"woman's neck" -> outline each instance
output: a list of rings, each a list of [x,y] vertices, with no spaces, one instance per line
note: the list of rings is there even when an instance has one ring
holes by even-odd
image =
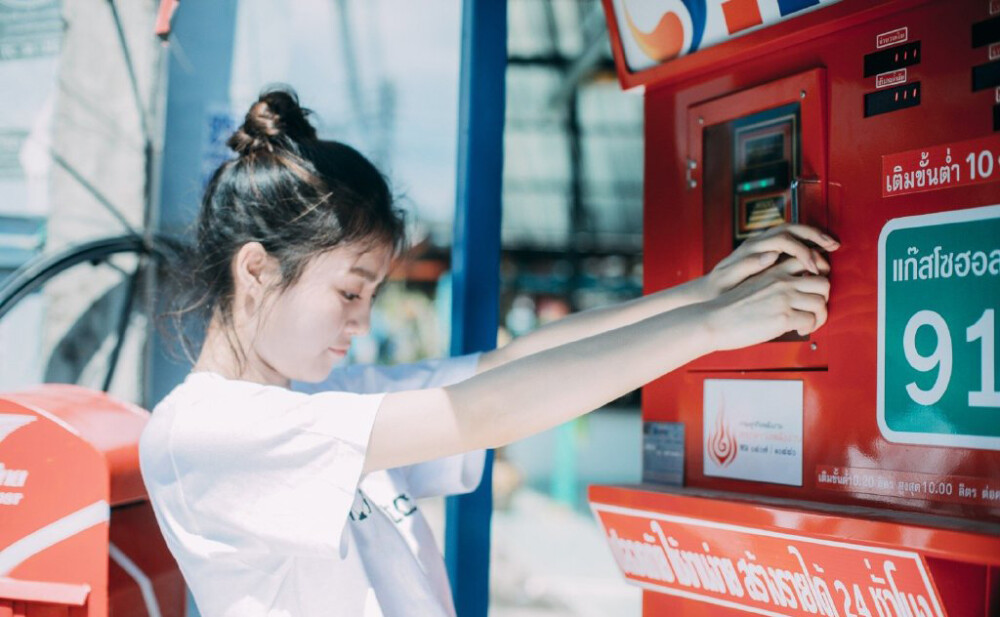
[[[290,380],[271,367],[257,354],[252,345],[244,346],[245,360],[241,363],[238,357],[237,348],[242,337],[236,336],[237,340],[230,340],[218,320],[214,317],[207,328],[204,345],[192,370],[213,372],[227,378],[269,385],[275,385],[287,388],[290,386]]]

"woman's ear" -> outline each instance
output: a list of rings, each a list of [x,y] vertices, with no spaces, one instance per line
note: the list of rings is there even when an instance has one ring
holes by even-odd
[[[252,309],[258,308],[267,289],[272,285],[276,283],[276,279],[280,274],[279,264],[275,258],[269,255],[262,245],[258,242],[248,242],[240,248],[233,260],[233,274],[234,288],[237,300],[242,294],[246,299],[245,305]]]

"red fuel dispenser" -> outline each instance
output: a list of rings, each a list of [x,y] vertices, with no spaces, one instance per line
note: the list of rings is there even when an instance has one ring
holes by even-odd
[[[138,439],[149,413],[95,391],[71,385],[47,384],[32,390],[0,394],[0,617],[103,617],[109,615],[148,615],[152,617],[184,617],[185,583],[161,536],[143,486],[138,465]]]
[[[750,234],[788,220],[826,228],[843,243],[833,261],[829,323],[811,337],[787,336],[753,348],[710,355],[647,386],[643,395],[644,459],[643,485],[590,487],[592,509],[606,533],[612,554],[629,581],[644,588],[644,615],[790,615],[986,617],[1000,615],[1000,385],[997,375],[997,314],[1000,310],[1000,48],[1000,1],[930,0],[603,0],[622,87],[645,89],[645,286],[651,292],[702,275]]]

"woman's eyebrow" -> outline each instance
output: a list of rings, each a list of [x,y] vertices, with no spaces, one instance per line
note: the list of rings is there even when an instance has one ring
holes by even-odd
[[[358,275],[370,282],[375,282],[378,278],[376,274],[362,267],[354,266],[349,271],[350,273]]]

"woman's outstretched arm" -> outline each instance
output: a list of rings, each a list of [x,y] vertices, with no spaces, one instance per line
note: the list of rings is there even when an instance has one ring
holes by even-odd
[[[386,394],[379,410],[372,433],[366,463],[367,470],[395,467],[487,447],[498,447],[582,415],[702,355],[718,350],[736,348],[770,340],[792,329],[806,335],[825,323],[829,284],[825,276],[796,275],[796,262],[789,261],[750,279],[710,302],[690,305],[654,315],[634,323],[519,358],[447,388]]]
[[[515,339],[503,347],[483,354],[476,369],[479,374],[515,360],[560,345],[626,326],[661,313],[692,304],[709,301],[774,264],[781,254],[789,255],[797,261],[801,270],[816,274],[829,272],[829,265],[820,252],[810,247],[806,243],[815,245],[826,251],[836,250],[838,243],[814,228],[802,225],[781,225],[747,241],[721,262],[708,274],[683,284],[622,303],[573,314]]]

